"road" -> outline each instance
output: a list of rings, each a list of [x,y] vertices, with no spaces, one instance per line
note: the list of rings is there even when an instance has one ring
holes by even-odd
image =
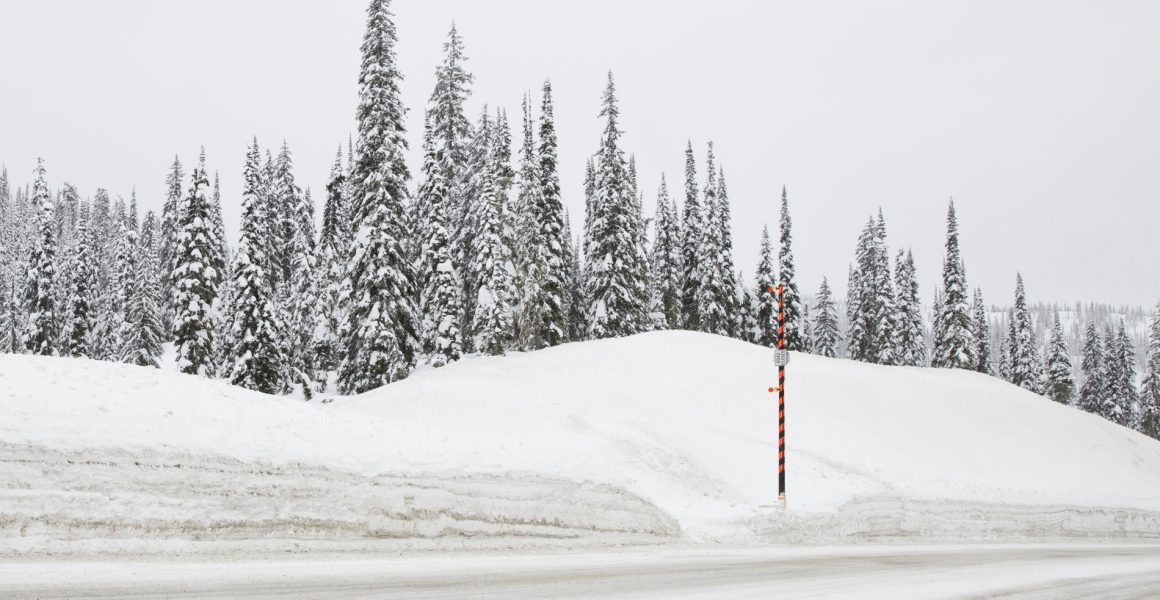
[[[881,546],[802,548],[641,548],[597,553],[487,554],[432,554],[395,557],[203,561],[34,561],[23,559],[0,561],[0,597],[24,599],[308,599],[597,598],[604,600],[631,599],[907,598],[1112,599],[1160,598],[1160,545],[1069,545]]]

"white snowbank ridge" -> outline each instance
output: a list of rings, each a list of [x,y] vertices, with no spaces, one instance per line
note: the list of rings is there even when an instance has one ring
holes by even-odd
[[[532,353],[463,361],[363,395],[323,404],[267,396],[190,376],[78,359],[0,355],[0,551],[149,546],[157,538],[177,549],[199,541],[368,547],[386,541],[488,539],[516,545],[554,540],[623,543],[665,540],[806,541],[887,536],[938,539],[1098,537],[1160,537],[1160,442],[985,376],[961,371],[882,367],[796,354],[787,370],[788,512],[765,509],[776,497],[776,398],[766,390],[775,378],[770,350],[728,339],[690,332],[662,332],[622,339],[573,344]]]

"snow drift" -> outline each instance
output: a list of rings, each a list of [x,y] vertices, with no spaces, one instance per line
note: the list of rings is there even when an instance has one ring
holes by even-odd
[[[1160,442],[983,375],[959,371],[876,366],[795,354],[787,371],[788,511],[764,508],[776,499],[776,398],[766,390],[775,378],[770,350],[724,338],[689,332],[658,332],[621,339],[573,344],[532,353],[468,359],[359,396],[322,403],[272,397],[185,375],[79,359],[0,355],[0,551],[31,551],[78,548],[188,548],[201,542],[347,548],[430,541],[490,540],[501,544],[654,542],[667,540],[812,541],[889,537],[943,539],[1099,537],[1160,537]]]

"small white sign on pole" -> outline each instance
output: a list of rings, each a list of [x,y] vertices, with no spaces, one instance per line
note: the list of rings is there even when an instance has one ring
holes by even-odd
[[[774,356],[774,360],[775,366],[779,367],[783,367],[789,364],[789,351],[784,349],[775,349]]]

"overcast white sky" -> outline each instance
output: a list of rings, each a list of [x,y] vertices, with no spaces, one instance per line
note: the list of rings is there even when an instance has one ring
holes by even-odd
[[[650,214],[661,172],[680,190],[685,140],[692,139],[702,166],[706,141],[713,139],[726,171],[734,213],[737,263],[751,275],[762,222],[776,229],[776,199],[783,182],[790,190],[798,274],[810,294],[825,275],[842,291],[858,230],[880,205],[886,213],[891,248],[913,247],[928,304],[941,268],[946,200],[957,200],[969,284],[982,286],[989,303],[1010,303],[1016,270],[1022,270],[1031,300],[1153,304],[1160,295],[1156,232],[1160,207],[1160,2],[864,2],[676,1],[395,0],[414,175],[417,171],[422,115],[451,20],[462,32],[476,82],[470,108],[473,118],[483,103],[506,106],[517,124],[521,94],[551,77],[555,90],[565,199],[574,216],[581,214],[584,158],[596,148],[601,127],[597,117],[605,72],[614,70],[621,95],[625,148],[636,153]],[[176,152],[188,166],[204,143],[212,170],[220,170],[228,229],[236,232],[242,161],[251,135],[271,147],[286,139],[296,155],[298,177],[320,201],[337,146],[352,129],[365,1],[210,0],[193,3],[144,0],[0,0],[0,158],[16,182],[29,180],[37,155],[46,158],[51,186],[70,180],[89,196],[100,186],[127,197],[134,185],[143,208],[159,208],[166,170]]]

